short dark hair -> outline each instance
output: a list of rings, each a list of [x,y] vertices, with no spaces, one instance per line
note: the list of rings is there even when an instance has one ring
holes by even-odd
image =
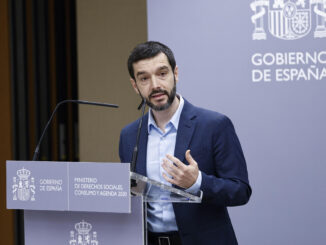
[[[144,59],[150,58],[154,57],[160,53],[164,53],[167,57],[170,65],[172,69],[173,72],[176,66],[176,62],[173,53],[170,48],[163,44],[159,42],[153,41],[147,41],[149,42],[142,43],[137,45],[132,51],[128,59],[128,70],[131,78],[135,79],[134,71],[133,66],[134,63]]]

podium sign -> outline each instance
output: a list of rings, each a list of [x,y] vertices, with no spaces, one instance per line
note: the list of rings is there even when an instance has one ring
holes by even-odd
[[[104,163],[76,162],[58,162],[36,161],[7,161],[7,209],[47,210],[72,211],[108,212],[115,213],[131,213],[130,192],[130,164]]]

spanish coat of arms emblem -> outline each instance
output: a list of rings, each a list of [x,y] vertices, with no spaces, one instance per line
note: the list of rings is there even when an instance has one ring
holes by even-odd
[[[254,13],[251,20],[254,25],[254,30],[252,36],[252,40],[263,40],[267,39],[266,30],[268,28],[270,34],[277,38],[285,40],[291,40],[300,39],[310,33],[312,26],[312,17],[316,18],[315,24],[316,26],[314,30],[314,38],[326,38],[326,0],[255,0],[250,5],[250,7]],[[268,24],[265,25],[264,20],[268,18]]]
[[[32,176],[30,179],[31,172],[28,170],[24,168],[21,169],[17,171],[17,176],[13,177],[13,183],[12,187],[13,191],[13,200],[28,201],[35,201],[35,190],[34,179]]]
[[[94,230],[91,234],[92,226],[90,223],[86,222],[83,220],[84,221],[75,224],[75,231],[70,231],[70,236],[69,245],[99,245],[98,239],[97,238],[97,232],[95,231]]]

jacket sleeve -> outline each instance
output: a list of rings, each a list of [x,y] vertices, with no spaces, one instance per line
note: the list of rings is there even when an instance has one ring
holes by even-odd
[[[225,116],[222,129],[215,132],[213,136],[213,157],[215,172],[215,174],[207,174],[202,171],[202,178],[201,189],[203,192],[203,202],[213,203],[219,206],[236,206],[245,204],[248,202],[252,192],[249,184],[246,164],[244,156],[242,151],[241,146],[231,121]]]

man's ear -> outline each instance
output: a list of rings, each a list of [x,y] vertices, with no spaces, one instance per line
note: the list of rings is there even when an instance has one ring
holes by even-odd
[[[130,81],[132,86],[137,94],[139,94],[139,91],[136,83],[134,79],[132,78],[130,78]]]
[[[176,83],[178,82],[178,67],[177,64],[174,70],[174,75]]]

